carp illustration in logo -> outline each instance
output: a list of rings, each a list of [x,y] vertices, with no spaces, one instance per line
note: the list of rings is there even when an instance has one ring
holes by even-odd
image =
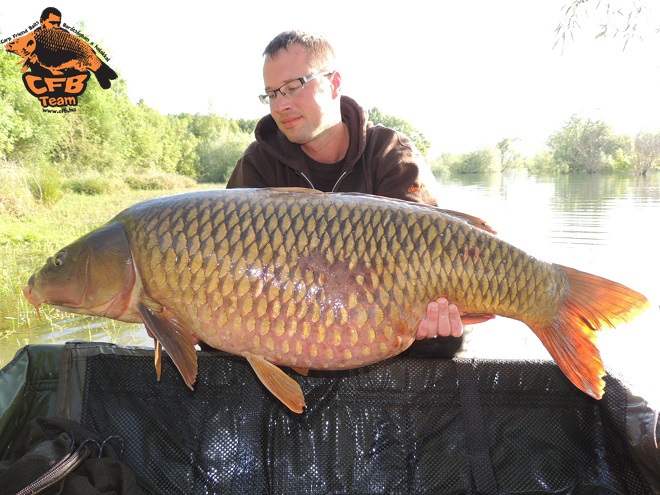
[[[53,7],[48,7],[42,13],[39,27],[33,31],[16,38],[5,45],[6,50],[21,57],[23,65],[21,70],[26,88],[30,93],[39,99],[44,107],[53,106],[77,105],[77,97],[84,92],[90,71],[94,73],[99,84],[104,89],[111,88],[111,81],[118,77],[115,71],[99,58],[93,49],[83,40],[61,27],[61,12]]]

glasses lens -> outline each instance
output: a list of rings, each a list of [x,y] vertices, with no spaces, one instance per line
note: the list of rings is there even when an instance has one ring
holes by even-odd
[[[285,95],[290,96],[294,96],[301,91],[304,86],[302,82],[298,79],[286,84],[281,90]]]
[[[266,94],[262,94],[258,96],[260,100],[263,104],[269,104],[270,102],[270,97]]]

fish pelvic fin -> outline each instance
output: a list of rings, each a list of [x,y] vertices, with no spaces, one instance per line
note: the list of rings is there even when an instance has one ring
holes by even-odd
[[[299,414],[303,413],[305,405],[305,399],[300,385],[277,366],[267,361],[263,357],[248,353],[244,355],[260,380],[268,390],[292,411]]]
[[[553,323],[549,326],[540,328],[531,326],[533,330],[570,381],[580,389],[595,399],[600,399],[604,392],[605,383],[602,378],[606,373],[596,343],[596,332],[605,328],[612,328],[621,323],[629,321],[649,307],[649,302],[645,296],[625,286],[598,276],[560,265],[555,265],[568,276],[568,292]]]
[[[138,302],[138,308],[146,327],[158,343],[156,348],[155,363],[157,375],[160,380],[160,345],[164,347],[179,371],[186,385],[192,390],[197,376],[197,358],[194,335],[188,326],[171,311],[163,307],[159,312],[154,305],[148,305],[143,302]]]

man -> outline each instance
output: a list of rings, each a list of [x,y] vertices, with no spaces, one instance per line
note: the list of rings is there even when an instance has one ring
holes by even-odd
[[[43,10],[40,19],[40,28],[47,29],[61,29],[61,19],[62,15],[60,11],[53,7],[48,7]]]
[[[227,188],[248,187],[304,187],[328,191],[359,192],[437,205],[430,187],[434,182],[431,172],[407,137],[382,126],[374,126],[368,121],[366,112],[353,100],[341,94],[341,75],[335,68],[335,54],[330,44],[322,37],[299,31],[286,31],[274,38],[265,49],[263,74],[266,93],[260,96],[261,101],[270,106],[270,114],[260,120],[255,130],[256,141],[249,146],[240,159],[227,184]],[[418,326],[417,339],[463,335],[463,328],[457,307],[441,298],[429,303],[426,316]]]

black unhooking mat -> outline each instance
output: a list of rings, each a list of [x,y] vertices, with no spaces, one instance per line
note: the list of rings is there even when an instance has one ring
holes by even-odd
[[[554,363],[398,357],[366,368],[342,372],[311,372],[307,378],[290,372],[301,385],[307,401],[307,411],[300,416],[288,410],[265,390],[245,360],[219,352],[199,352],[199,373],[194,391],[188,390],[168,357],[163,358],[163,380],[156,382],[152,351],[104,344],[67,344],[60,369],[57,414],[73,419],[102,436],[119,436],[124,444],[122,460],[133,469],[140,485],[149,494],[511,494],[641,495],[657,493],[659,457],[653,438],[653,414],[643,401],[636,402],[618,381],[608,376],[606,393],[602,401],[595,401],[573,387]]]

